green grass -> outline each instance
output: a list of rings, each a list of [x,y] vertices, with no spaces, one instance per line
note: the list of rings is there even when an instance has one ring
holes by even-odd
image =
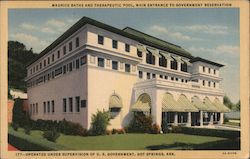
[[[60,148],[68,150],[141,150],[164,149],[237,149],[237,147],[227,147],[230,145],[239,145],[239,141],[232,140],[224,138],[218,137],[205,136],[191,135],[170,133],[168,134],[118,134],[114,135],[94,136],[89,136],[85,137],[65,135],[61,134],[57,140],[56,144],[48,141],[42,137],[42,131],[35,130],[31,131],[31,135],[26,135],[23,129],[19,129],[18,132],[13,131],[18,134],[19,137],[22,136],[25,138],[30,138],[34,141],[39,141],[43,144],[51,145],[55,144],[60,150]],[[12,128],[10,128],[9,131],[13,132]]]
[[[238,126],[240,126],[240,123],[232,122],[225,122],[225,125]]]

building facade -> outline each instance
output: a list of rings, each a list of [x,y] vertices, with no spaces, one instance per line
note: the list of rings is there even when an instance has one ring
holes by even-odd
[[[91,125],[91,117],[99,110],[110,110],[112,117],[109,128],[122,128],[128,124],[134,112],[144,113],[152,116],[154,122],[160,126],[164,122],[177,125],[180,124],[188,126],[222,124],[223,122],[223,113],[231,111],[223,105],[223,98],[224,94],[219,84],[222,79],[219,75],[219,70],[223,65],[198,57],[194,57],[188,52],[179,46],[170,43],[128,27],[122,30],[110,26],[86,17],[83,17],[49,46],[40,53],[37,59],[32,62],[27,68],[27,91],[30,108],[30,115],[32,119],[59,120],[65,119],[70,121],[79,123],[84,127],[89,129]]]

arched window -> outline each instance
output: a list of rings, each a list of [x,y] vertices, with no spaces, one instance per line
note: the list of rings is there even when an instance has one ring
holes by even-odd
[[[120,95],[114,94],[110,97],[109,102],[109,109],[111,117],[111,118],[115,118],[120,112],[122,107],[122,101],[120,97],[118,96]]]
[[[150,52],[149,51],[146,55],[146,63],[150,64],[155,65],[155,56]]]
[[[151,99],[149,95],[145,93],[144,93],[142,94],[141,94],[138,98],[136,102],[132,107],[132,111],[137,112],[143,112],[150,113],[151,111]]]
[[[187,72],[187,63],[185,62],[181,64],[181,71],[186,72]]]
[[[159,56],[159,66],[166,67],[167,67],[167,60],[166,59],[162,54],[160,58]]]
[[[171,69],[177,70],[177,61],[175,59],[171,61]]]

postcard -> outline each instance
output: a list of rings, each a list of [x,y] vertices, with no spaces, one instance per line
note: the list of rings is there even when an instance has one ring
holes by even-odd
[[[249,158],[249,1],[149,1],[140,1],[0,1],[1,27],[1,47],[0,62],[1,79],[1,159],[53,158],[136,158]]]

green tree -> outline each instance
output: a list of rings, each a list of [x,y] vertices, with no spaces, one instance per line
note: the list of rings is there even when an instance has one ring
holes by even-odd
[[[101,111],[97,110],[97,113],[92,115],[91,120],[92,120],[91,123],[91,129],[90,131],[92,135],[104,135],[106,132],[107,127],[109,124],[110,119],[111,119],[109,111],[104,111],[106,110]]]
[[[14,103],[13,109],[13,113],[12,122],[14,124],[20,125],[18,126],[23,127],[29,125],[29,117],[27,116],[23,110],[23,100],[22,100],[19,98],[17,98]]]
[[[224,105],[225,105],[230,109],[231,109],[235,106],[234,105],[231,101],[228,96],[224,96],[223,101]]]
[[[240,99],[235,105],[235,109],[236,111],[240,111],[240,107],[241,103],[240,105]]]
[[[27,50],[25,45],[17,41],[9,41],[8,44],[8,77],[9,87],[12,88],[19,89],[25,91],[26,91],[26,88],[24,79],[26,76],[27,75],[26,66],[37,57],[38,54],[33,53],[32,49],[28,50]]]

